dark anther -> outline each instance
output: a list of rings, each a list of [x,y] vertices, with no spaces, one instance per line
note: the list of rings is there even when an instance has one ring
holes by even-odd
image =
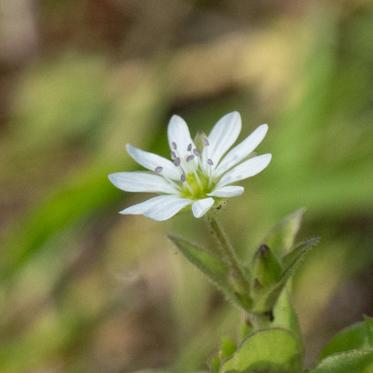
[[[192,144],[189,144],[187,148],[187,151],[191,151],[192,149]]]
[[[177,146],[175,142],[172,142],[172,146],[174,150],[175,149],[176,151],[177,147]]]
[[[156,174],[157,173],[161,173],[163,169],[163,167],[159,166],[158,165],[155,169]]]
[[[213,166],[213,161],[209,158],[207,161],[208,165]]]
[[[173,162],[175,166],[179,166],[181,162],[180,159],[181,158],[175,158],[173,161]]]
[[[193,160],[194,159],[194,155],[189,155],[186,159],[187,162],[189,162]]]

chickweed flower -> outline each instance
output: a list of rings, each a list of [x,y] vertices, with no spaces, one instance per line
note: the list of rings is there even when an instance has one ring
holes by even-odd
[[[161,194],[120,211],[121,214],[140,215],[159,221],[167,220],[186,207],[190,206],[195,217],[200,218],[212,207],[217,200],[241,195],[244,191],[243,186],[231,185],[242,180],[253,176],[259,173],[267,167],[271,160],[271,153],[253,157],[252,153],[265,137],[268,129],[267,124],[260,125],[242,142],[229,150],[236,141],[241,131],[241,118],[239,112],[232,112],[222,117],[215,125],[208,136],[199,133],[193,142],[187,124],[182,118],[176,115],[172,116],[168,125],[168,140],[171,153],[171,160],[137,148],[127,143],[126,147],[129,154],[134,160],[149,171],[121,172],[110,174],[109,179],[118,188],[127,192],[138,192],[157,193]]]

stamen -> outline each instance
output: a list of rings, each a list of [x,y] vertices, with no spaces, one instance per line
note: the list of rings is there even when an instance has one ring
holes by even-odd
[[[193,152],[196,157],[200,157],[200,153],[197,149],[193,149]]]
[[[163,175],[161,176],[173,187],[177,190],[179,190],[179,185],[174,181],[168,178],[167,176]]]
[[[172,159],[173,159],[177,158],[177,156],[176,152],[172,151],[171,150],[171,155]]]
[[[209,146],[210,144],[207,138],[208,137],[204,137],[203,139],[204,143],[205,146]]]
[[[157,166],[154,171],[156,171],[154,172],[158,174],[162,172],[163,168],[164,167],[158,166]]]
[[[177,148],[177,144],[174,142],[172,142],[172,146],[175,151]]]
[[[201,180],[199,176],[197,171],[195,169],[193,172],[194,174],[199,187],[202,189],[203,189],[203,185]]]
[[[178,167],[178,165],[179,167],[181,162],[180,158],[176,157],[173,161],[174,165]]]
[[[193,160],[194,159],[194,155],[189,155],[186,159],[187,162],[189,162]]]
[[[191,192],[192,196],[194,192],[192,188],[188,183],[187,181],[186,183],[186,178],[185,174],[182,174],[181,177],[181,181],[183,182],[183,186],[187,188],[190,194]]]
[[[210,188],[212,180],[212,169],[213,163],[212,159],[208,158],[210,159],[207,159],[207,165],[208,163],[209,167],[207,167],[208,183],[208,187]]]

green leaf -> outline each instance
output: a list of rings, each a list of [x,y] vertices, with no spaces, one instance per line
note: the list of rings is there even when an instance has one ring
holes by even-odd
[[[320,354],[320,358],[323,359],[326,357],[336,353],[350,351],[348,350],[362,349],[366,349],[373,348],[373,319],[366,317],[366,319],[362,322],[357,323],[346,328],[341,331],[334,336],[324,348]]]
[[[209,366],[211,373],[219,373],[220,368],[221,364],[220,360],[218,356],[214,356],[209,363]]]
[[[286,329],[292,331],[299,341],[299,343],[302,343],[302,339],[300,329],[298,318],[290,299],[290,292],[287,285],[280,295],[277,301],[273,310],[273,318],[272,327],[278,327]]]
[[[242,340],[246,338],[250,335],[253,330],[253,327],[249,319],[247,319],[241,324],[239,332],[240,338],[240,340]]]
[[[291,250],[290,252],[283,257],[283,263],[285,270],[289,269],[300,262],[300,260],[304,258],[304,256],[311,248],[315,246],[319,243],[320,239],[319,237],[313,237],[313,238],[301,242],[296,244]]]
[[[297,234],[301,225],[302,219],[305,211],[304,207],[295,211],[288,215],[277,224],[271,230],[267,235],[262,242],[268,245],[275,253],[281,257],[289,252],[290,249],[293,245]]]
[[[296,339],[291,332],[280,328],[272,328],[258,331],[254,333],[245,340],[231,359],[226,362],[222,368],[222,373],[253,373],[257,372],[276,373],[295,373],[300,372],[302,363],[300,350]]]
[[[367,350],[351,350],[351,351],[334,354],[328,357],[322,361],[315,369],[310,371],[309,373],[373,373],[373,349],[369,349]]]
[[[184,239],[173,235],[169,235],[170,239],[187,259],[206,275],[227,297],[229,299],[241,307],[246,308],[244,301],[234,290],[229,283],[229,270],[225,264],[216,256],[195,244]]]
[[[221,342],[219,354],[220,360],[224,360],[232,356],[235,352],[237,348],[237,346],[236,344],[231,338],[227,337],[223,337]]]
[[[226,281],[228,270],[224,263],[216,256],[211,254],[204,249],[193,243],[192,243],[185,239],[171,235],[168,235],[170,239],[184,255],[191,263],[195,265],[212,280],[220,286],[225,287],[229,287]]]

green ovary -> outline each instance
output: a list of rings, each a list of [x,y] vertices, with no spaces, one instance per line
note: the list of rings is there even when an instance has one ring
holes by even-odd
[[[206,198],[208,193],[209,193],[213,190],[215,183],[210,180],[205,174],[200,171],[196,171],[196,173],[188,173],[186,176],[186,181],[180,187],[181,195],[185,198],[197,200],[198,199]]]

